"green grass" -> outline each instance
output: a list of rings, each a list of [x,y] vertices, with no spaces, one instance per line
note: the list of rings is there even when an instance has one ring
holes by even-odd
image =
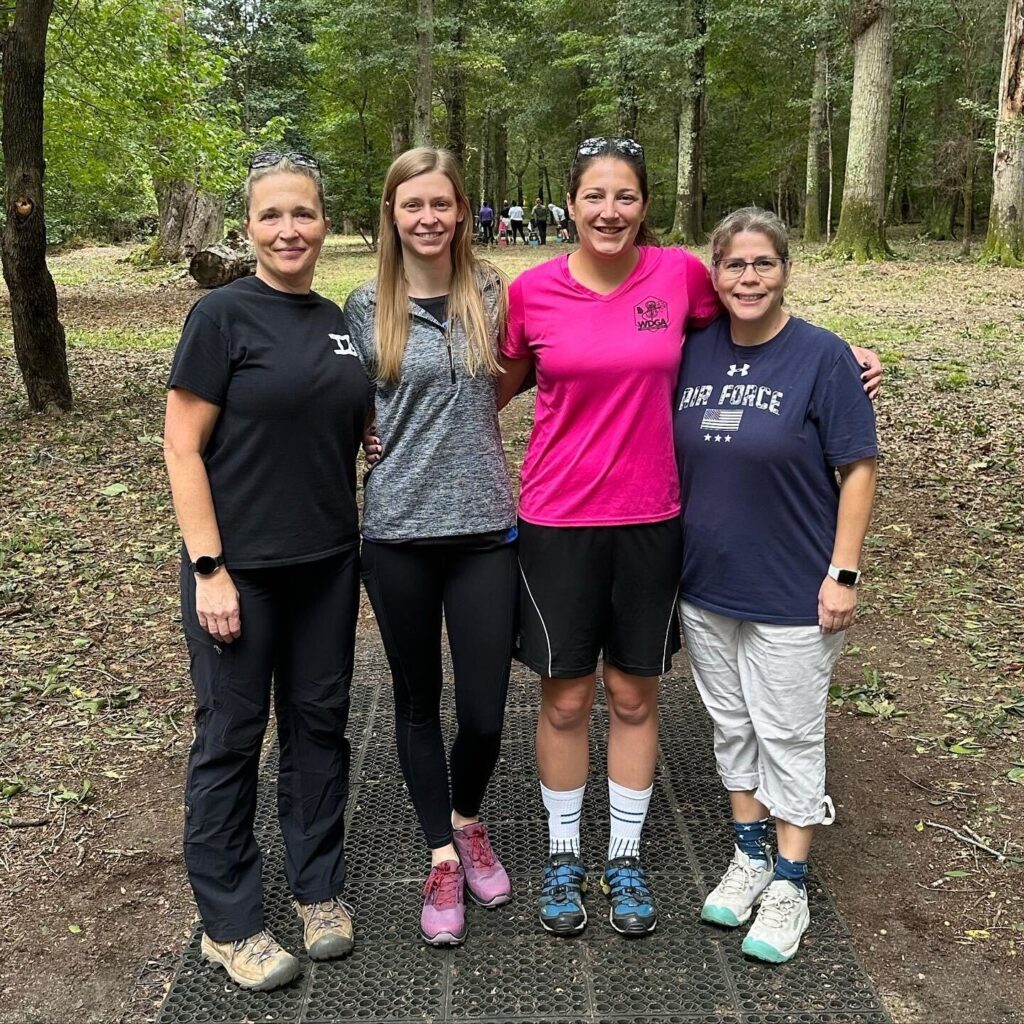
[[[168,329],[140,330],[128,328],[77,329],[68,327],[66,331],[68,348],[80,348],[110,350],[159,350],[173,348],[179,339],[180,329]]]

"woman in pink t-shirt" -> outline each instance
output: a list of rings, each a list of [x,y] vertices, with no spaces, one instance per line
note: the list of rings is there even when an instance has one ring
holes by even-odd
[[[567,203],[581,240],[578,250],[525,272],[511,285],[502,397],[511,394],[532,365],[538,384],[535,423],[522,470],[520,509],[521,622],[514,653],[543,677],[537,737],[538,766],[549,823],[549,847],[539,911],[542,926],[558,935],[579,932],[587,922],[582,893],[587,874],[580,858],[580,818],[588,768],[588,729],[600,657],[609,716],[608,763],[611,828],[602,888],[611,899],[611,927],[626,935],[644,934],[654,929],[658,915],[639,857],[640,835],[651,797],[658,741],[658,682],[680,645],[675,609],[681,556],[679,485],[672,440],[672,402],[687,328],[712,321],[721,310],[705,266],[683,249],[651,247],[645,219],[650,199],[642,147],[631,139],[590,139],[579,146],[571,169]]]

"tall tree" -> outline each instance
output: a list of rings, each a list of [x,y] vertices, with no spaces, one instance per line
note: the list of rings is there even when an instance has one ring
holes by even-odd
[[[820,157],[825,117],[826,77],[828,55],[826,34],[823,28],[818,33],[815,55],[815,65],[809,116],[806,169],[806,182],[804,204],[804,241],[809,242],[819,242],[822,237],[820,209],[820,190],[821,174]]]
[[[44,172],[43,133],[46,39],[54,0],[17,0],[11,25],[9,11],[3,12],[2,81],[2,147],[5,169],[5,223],[0,240],[3,273],[10,295],[15,350],[31,408],[36,411],[72,408],[64,329],[59,319],[56,290],[46,263],[46,233],[43,176]]]
[[[1007,265],[1020,266],[1024,261],[1024,0],[1008,0],[1007,7],[993,170],[993,189],[988,230],[983,254],[987,259]]]
[[[831,255],[861,261],[884,258],[891,254],[885,239],[884,221],[886,157],[893,69],[892,34],[892,12],[890,0],[854,0],[851,12],[850,34],[854,52],[854,71],[846,170],[839,226],[835,240],[829,250]]]
[[[432,119],[434,46],[433,7],[433,0],[417,0],[416,38],[417,42],[417,66],[413,129],[413,143],[417,146],[432,146]]]

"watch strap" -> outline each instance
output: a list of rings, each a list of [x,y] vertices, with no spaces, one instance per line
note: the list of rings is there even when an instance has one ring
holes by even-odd
[[[201,556],[194,561],[190,562],[190,568],[193,573],[205,577],[212,575],[219,568],[226,563],[222,552],[216,556]]]
[[[856,569],[846,569],[830,564],[828,570],[828,576],[843,586],[855,587],[860,583],[862,575],[861,571]]]

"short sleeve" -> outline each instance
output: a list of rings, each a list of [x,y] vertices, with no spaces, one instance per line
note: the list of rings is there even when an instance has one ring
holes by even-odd
[[[514,281],[509,288],[507,326],[501,349],[503,355],[510,359],[522,359],[532,357],[525,329],[525,314],[523,290],[521,278]]]
[[[218,325],[197,306],[190,311],[174,356],[167,385],[169,389],[178,388],[189,391],[218,406],[224,405],[231,375],[231,359],[230,342]]]
[[[722,309],[708,269],[698,257],[683,250],[685,258],[684,271],[689,302],[689,314],[687,326],[700,327],[706,326],[716,319]]]
[[[874,412],[871,401],[864,392],[857,363],[848,346],[840,341],[842,348],[825,380],[815,388],[809,415],[817,427],[826,461],[833,468],[878,455]]]

